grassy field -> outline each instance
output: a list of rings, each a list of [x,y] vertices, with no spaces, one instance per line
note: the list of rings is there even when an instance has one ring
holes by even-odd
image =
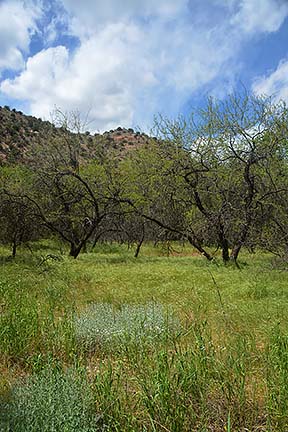
[[[217,262],[209,263],[197,255],[187,246],[174,245],[174,252],[167,256],[167,249],[145,245],[138,259],[133,258],[133,252],[124,245],[100,245],[91,253],[81,254],[76,261],[61,254],[54,244],[45,241],[32,246],[32,251],[23,249],[13,262],[8,257],[9,249],[0,248],[0,431],[65,431],[136,431],[220,431],[288,431],[288,272],[276,266],[273,257],[262,253],[241,255],[239,269]]]

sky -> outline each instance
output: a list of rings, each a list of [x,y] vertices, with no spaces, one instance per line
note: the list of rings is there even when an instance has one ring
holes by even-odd
[[[79,111],[87,121],[87,129],[99,133],[119,126],[136,128],[146,131],[152,126],[154,116],[160,114],[173,118],[198,106],[209,96],[223,99],[229,94],[242,88],[258,95],[274,96],[275,101],[282,99],[288,102],[288,0],[50,0],[0,0],[0,105],[8,105],[29,114],[49,120],[56,107],[64,112]]]

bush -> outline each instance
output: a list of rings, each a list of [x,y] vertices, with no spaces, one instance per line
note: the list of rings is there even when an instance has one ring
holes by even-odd
[[[92,349],[97,345],[115,347],[128,342],[134,342],[151,340],[174,332],[180,328],[179,321],[174,317],[170,309],[165,310],[162,305],[155,303],[150,303],[146,305],[123,305],[119,310],[107,303],[99,303],[92,305],[87,309],[76,319],[75,326],[76,339],[87,348]]]
[[[101,430],[97,423],[99,418],[93,412],[93,392],[89,384],[83,371],[73,371],[71,370],[66,373],[56,370],[48,369],[43,371],[38,375],[29,378],[25,384],[18,385],[12,390],[10,400],[0,407],[0,412],[2,412],[2,419],[0,418],[0,431],[27,432],[59,432],[80,432],[89,432]]]

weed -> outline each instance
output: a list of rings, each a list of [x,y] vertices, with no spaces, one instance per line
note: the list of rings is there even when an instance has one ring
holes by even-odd
[[[167,334],[167,332],[176,332],[180,327],[179,321],[173,316],[171,310],[167,308],[165,309],[161,304],[151,303],[144,305],[133,305],[125,304],[117,308],[108,303],[93,304],[78,316],[75,322],[75,332],[77,340],[88,349],[92,349],[97,346],[108,347],[118,347],[130,343],[141,343],[141,341],[153,340]]]
[[[10,397],[8,401],[2,403],[2,430],[7,432],[11,430],[14,432],[38,432],[40,431],[71,432],[78,431],[89,432],[101,430],[97,424],[101,418],[94,413],[94,405],[93,392],[84,371],[74,370],[70,370],[65,373],[60,370],[46,369],[37,375],[27,379],[25,383],[18,384],[12,389]]]

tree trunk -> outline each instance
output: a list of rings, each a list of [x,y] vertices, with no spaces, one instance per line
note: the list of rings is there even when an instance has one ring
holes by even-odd
[[[187,236],[187,238],[190,244],[194,247],[206,258],[210,261],[214,260],[213,259],[213,256],[208,253],[204,248],[193,240],[191,236]]]
[[[186,238],[192,246],[196,248],[202,255],[210,261],[214,260],[213,259],[213,256],[209,254],[206,250],[202,248],[197,239],[194,240],[192,236],[182,232],[179,230],[170,227],[158,220],[145,214],[141,213],[141,216],[150,221],[154,222],[159,226],[171,232],[172,232],[176,233],[182,237]]]
[[[229,253],[228,242],[226,239],[224,243],[222,246],[222,260],[226,265],[229,260]]]
[[[241,234],[239,238],[238,236],[238,240],[232,249],[231,255],[230,256],[230,260],[236,263],[239,253],[242,247],[245,243],[246,239],[248,235],[249,228],[252,221],[252,218],[250,214],[249,214],[247,218],[246,222],[244,226]]]
[[[83,245],[82,253],[87,253],[87,242],[85,241]]]
[[[219,228],[218,233],[219,241],[222,251],[222,259],[225,265],[229,260],[229,244],[227,239],[225,235],[225,232],[223,224],[220,221],[219,224]]]
[[[95,236],[93,244],[91,250],[93,250],[98,242],[98,241],[103,233],[104,232],[100,232],[97,236]]]
[[[15,239],[14,240],[12,246],[12,255],[13,259],[15,258],[17,249],[17,243]]]
[[[234,246],[230,255],[230,261],[234,262],[236,263],[238,256],[242,246],[243,245],[239,244],[235,246]]]
[[[140,252],[140,250],[144,240],[144,238],[142,238],[137,245],[137,247],[135,251],[134,257],[137,258]]]
[[[137,246],[134,256],[136,258],[138,257],[139,253],[145,237],[145,226],[143,222],[142,227],[142,234],[141,238],[138,243]]]
[[[222,258],[224,263],[226,264],[229,260],[229,247],[227,239],[224,239],[222,245]]]
[[[73,243],[70,244],[70,250],[69,255],[73,257],[75,259],[77,258],[82,248],[83,244],[83,242],[78,245],[77,245]]]

